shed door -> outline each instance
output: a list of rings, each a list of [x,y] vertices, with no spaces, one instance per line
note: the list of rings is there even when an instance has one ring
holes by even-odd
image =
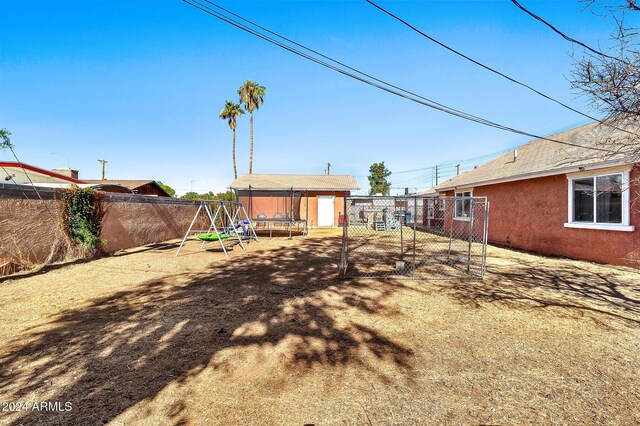
[[[334,226],[334,202],[335,196],[317,196],[318,206],[318,226],[325,227],[330,227]]]

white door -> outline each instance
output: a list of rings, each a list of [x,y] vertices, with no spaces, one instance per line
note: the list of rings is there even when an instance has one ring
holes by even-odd
[[[334,202],[335,196],[317,196],[318,206],[318,226],[323,227],[330,227],[334,226]]]

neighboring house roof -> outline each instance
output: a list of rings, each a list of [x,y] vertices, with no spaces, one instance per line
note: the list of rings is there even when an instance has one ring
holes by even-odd
[[[360,189],[354,177],[350,175],[315,175],[293,174],[243,174],[231,183],[231,188],[237,190],[245,190],[249,189],[260,190],[331,190],[348,191]]]
[[[107,179],[103,180],[99,179],[90,179],[84,181],[91,184],[108,185],[119,185],[127,188],[133,191],[135,191],[142,187],[146,185],[150,185],[155,187],[159,191],[163,193],[168,197],[171,197],[156,181],[152,180],[129,180]]]
[[[72,183],[77,184],[81,184],[85,182],[44,169],[33,166],[27,164],[10,161],[0,161],[0,182],[13,183],[28,185],[32,182],[35,184],[59,184],[68,184]]]
[[[438,195],[438,193],[433,187],[419,193],[417,195],[428,196]]]
[[[614,154],[591,149],[587,147],[605,148],[614,151],[621,146],[618,141],[622,139],[629,140],[629,134],[595,122],[550,136],[548,138],[580,146],[570,146],[542,139],[537,139],[517,148],[517,158],[513,150],[473,170],[463,173],[436,186],[435,190],[440,191],[512,181],[572,172],[585,168],[589,169],[624,164],[633,164],[639,160],[623,150]]]
[[[128,188],[120,185],[112,184],[92,184],[82,183],[78,184],[70,183],[50,183],[34,182],[35,186],[46,188],[68,188],[72,185],[76,185],[80,188],[91,188],[102,191],[106,192],[117,193],[127,193],[131,194],[133,192]]]
[[[143,186],[148,185],[152,185],[160,192],[170,198],[170,195],[153,180],[80,180],[51,171],[27,164],[10,161],[0,161],[0,183],[16,184],[21,185],[31,185],[32,183],[36,186],[54,188],[64,188],[74,184],[82,188],[89,187],[107,192],[130,193]]]

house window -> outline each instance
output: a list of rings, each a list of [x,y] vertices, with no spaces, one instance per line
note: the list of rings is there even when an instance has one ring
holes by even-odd
[[[434,219],[435,205],[435,200],[433,199],[428,199],[427,202],[428,202],[427,211],[427,219]]]
[[[564,226],[571,227],[633,231],[633,227],[629,225],[629,172],[622,172],[603,175],[598,175],[569,179],[569,222]]]
[[[467,191],[465,192],[455,192],[455,207],[454,218],[460,220],[469,220],[471,213],[471,201],[472,191]]]

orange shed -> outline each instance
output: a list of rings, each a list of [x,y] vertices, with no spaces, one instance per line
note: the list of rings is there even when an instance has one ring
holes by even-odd
[[[313,175],[291,174],[245,174],[238,177],[230,186],[235,192],[239,201],[244,205],[250,218],[256,220],[263,219],[273,219],[296,220],[304,222],[307,227],[332,227],[339,226],[340,217],[344,212],[344,197],[360,189],[354,177],[350,175]]]

